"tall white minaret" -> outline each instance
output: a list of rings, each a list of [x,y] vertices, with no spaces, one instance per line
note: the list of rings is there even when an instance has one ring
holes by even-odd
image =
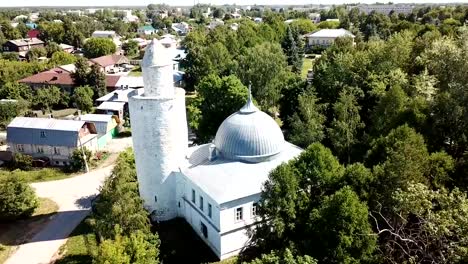
[[[154,217],[159,221],[169,220],[177,216],[176,187],[175,171],[178,171],[184,160],[188,146],[188,136],[185,105],[185,91],[180,88],[175,88],[173,84],[173,62],[171,57],[170,50],[164,47],[155,38],[147,48],[141,65],[142,69],[144,85],[144,94],[129,98],[129,108],[137,173],[140,195],[144,202],[145,206]]]

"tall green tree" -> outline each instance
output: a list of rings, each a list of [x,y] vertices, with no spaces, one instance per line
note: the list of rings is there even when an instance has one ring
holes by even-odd
[[[81,86],[89,84],[88,83],[88,76],[90,71],[90,67],[87,60],[86,59],[82,57],[78,57],[75,63],[75,70],[72,74],[72,77],[74,81],[75,85]]]
[[[92,87],[94,92],[94,96],[93,99],[96,99],[103,96],[108,93],[107,92],[107,88],[106,77],[104,73],[101,69],[97,64],[93,64],[91,67],[89,72],[87,76],[87,84]]]
[[[50,86],[48,87],[43,87],[37,90],[36,93],[35,97],[33,99],[33,105],[41,109],[44,113],[47,111],[52,112],[52,108],[58,104],[60,103],[63,98],[63,95],[61,91],[58,87],[54,86]]]
[[[38,201],[33,188],[29,186],[23,178],[13,172],[9,172],[0,176],[0,221],[10,221],[31,216],[38,206]]]
[[[116,46],[112,39],[104,38],[90,38],[85,42],[83,47],[85,55],[88,58],[94,58],[112,54],[116,52]]]
[[[303,147],[306,147],[315,142],[320,142],[325,136],[325,126],[326,116],[323,114],[326,109],[326,105],[320,103],[316,95],[313,91],[309,91],[299,96],[298,101],[298,111],[294,113],[289,122],[291,127],[289,136],[289,140],[293,143]]]
[[[298,32],[288,25],[287,32],[285,38],[282,43],[283,49],[287,58],[288,64],[292,66],[292,71],[297,74],[300,74],[302,70],[303,57],[303,53],[301,50],[302,47],[299,36],[297,38]]]
[[[358,131],[363,128],[364,124],[361,120],[359,112],[361,108],[358,103],[356,92],[349,88],[348,88],[340,92],[338,100],[333,106],[334,118],[328,131],[332,143],[338,154],[346,160],[349,165],[351,161],[352,146],[358,141]]]
[[[238,78],[232,75],[222,78],[215,75],[209,75],[203,79],[197,87],[198,95],[198,99],[194,102],[195,106],[199,111],[200,118],[196,130],[198,139],[202,142],[207,142],[214,137],[218,128],[221,124],[228,116],[237,111],[247,102],[248,92],[246,87],[242,84]]]
[[[72,98],[78,109],[85,112],[90,112],[92,111],[93,103],[93,95],[94,93],[92,88],[88,86],[80,86],[75,89]]]

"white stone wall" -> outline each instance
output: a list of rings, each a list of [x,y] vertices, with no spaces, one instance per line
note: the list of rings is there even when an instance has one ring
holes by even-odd
[[[173,86],[173,68],[172,63],[166,66],[160,67],[150,67],[148,68],[142,67],[142,72],[145,89],[145,96],[151,96],[160,97],[173,98],[175,94],[175,90]]]

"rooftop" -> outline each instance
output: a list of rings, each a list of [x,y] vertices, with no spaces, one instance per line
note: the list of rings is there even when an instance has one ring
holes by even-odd
[[[91,122],[105,122],[107,123],[111,121],[113,117],[112,115],[100,114],[87,114],[80,116],[80,120]]]
[[[72,131],[78,131],[85,123],[85,121],[67,120],[47,118],[42,118],[20,117],[15,117],[7,127],[28,128],[32,129],[49,130]]]
[[[347,37],[347,36],[351,37],[355,37],[352,33],[345,29],[323,29],[318,31],[307,35],[307,37],[327,37],[332,38],[343,37]]]
[[[210,144],[193,147],[189,149],[190,153],[187,167],[182,170],[183,174],[198,186],[220,205],[235,200],[252,195],[260,193],[264,183],[268,178],[270,172],[279,165],[296,157],[302,152],[302,149],[287,142],[282,152],[273,159],[259,163],[248,163],[240,161],[233,161],[220,158],[210,161],[208,158],[209,148]]]
[[[88,60],[92,63],[94,63],[100,65],[101,67],[105,67],[110,66],[117,64],[122,64],[129,63],[129,61],[124,55],[120,55],[112,54],[113,55],[100,56],[102,57],[95,58]]]
[[[21,39],[11,40],[7,41],[17,46],[21,46],[34,45],[44,44],[45,43],[41,40],[37,38],[24,38],[26,39]]]
[[[105,110],[118,111],[123,110],[125,103],[126,102],[117,102],[107,101],[102,103],[96,108],[99,110]]]

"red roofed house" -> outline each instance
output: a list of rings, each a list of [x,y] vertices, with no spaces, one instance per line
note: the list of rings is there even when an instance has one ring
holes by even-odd
[[[27,32],[27,36],[31,39],[34,38],[38,38],[39,34],[40,36],[40,31],[38,29],[34,28],[35,29],[32,29]]]
[[[119,68],[126,64],[129,64],[129,60],[123,55],[118,55],[114,54],[112,55],[108,55],[92,59],[89,60],[90,63],[99,65],[104,72],[107,73],[113,73],[120,72]]]
[[[37,89],[42,87],[51,85],[59,87],[62,90],[71,93],[76,86],[72,77],[72,73],[74,72],[74,65],[70,64],[57,67],[50,70],[39,73],[25,78],[18,82],[29,85],[33,89]],[[112,91],[117,88],[117,84],[121,76],[106,75],[106,85],[108,91]]]

